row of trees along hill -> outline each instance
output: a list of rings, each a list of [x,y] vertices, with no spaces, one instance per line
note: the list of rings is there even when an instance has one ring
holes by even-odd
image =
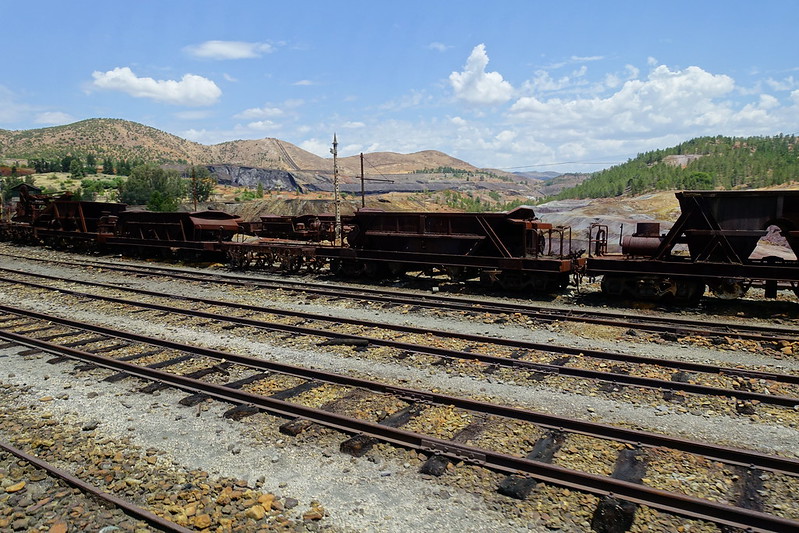
[[[555,199],[612,197],[624,194],[641,194],[649,191],[677,189],[681,190],[755,188],[782,184],[799,180],[799,157],[798,136],[781,135],[770,137],[700,137],[667,149],[651,151],[637,156],[626,163],[597,172],[589,179],[577,186],[560,192]]]
[[[83,158],[70,155],[66,155],[60,158],[36,158],[28,161],[28,165],[34,169],[36,173],[67,172],[76,177],[80,177],[99,172],[110,175],[114,174],[124,176],[130,175],[133,167],[144,163],[140,160],[135,160],[104,158],[99,163],[97,158],[93,153],[89,153]]]
[[[132,167],[127,178],[120,176],[109,176],[94,178],[84,178],[79,181],[80,185],[77,189],[67,188],[61,191],[43,191],[49,193],[71,192],[74,199],[91,201],[101,192],[107,195],[109,188],[117,193],[110,196],[130,205],[146,205],[150,211],[175,211],[182,202],[195,200],[201,202],[207,201],[215,188],[217,181],[206,167],[200,165],[188,167],[182,173],[176,170],[168,170],[151,163],[143,163]],[[8,176],[0,176],[0,198],[4,201],[10,200],[10,192],[15,186],[24,182],[35,186],[35,177],[28,172],[21,173],[14,167]],[[84,173],[71,173],[72,177],[81,177]],[[77,159],[71,159],[73,166]]]

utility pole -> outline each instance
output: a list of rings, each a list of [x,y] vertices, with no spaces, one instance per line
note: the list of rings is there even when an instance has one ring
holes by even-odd
[[[198,211],[197,210],[197,187],[196,170],[194,165],[192,165],[191,168],[192,195],[194,208],[194,212]]]
[[[331,150],[333,157],[334,189],[335,224],[334,233],[334,245],[338,246],[341,245],[341,234],[342,230],[341,225],[340,199],[337,160],[337,146],[338,144],[336,135],[334,132],[333,147]]]
[[[360,171],[361,189],[362,203],[362,207],[365,208],[365,199],[364,176],[364,156],[362,152],[360,154]]]

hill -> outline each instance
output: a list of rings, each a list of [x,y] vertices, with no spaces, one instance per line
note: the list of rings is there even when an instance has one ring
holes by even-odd
[[[635,195],[651,191],[674,189],[728,189],[765,187],[789,183],[799,180],[799,138],[792,135],[780,135],[771,137],[725,137],[721,136],[696,138],[671,148],[643,153],[625,163],[594,173],[591,178],[574,187],[563,190],[556,197],[560,199],[613,197],[625,194]]]
[[[173,164],[232,165],[280,170],[332,173],[332,160],[314,155],[290,143],[272,138],[253,140],[239,140],[210,145],[196,143],[139,123],[118,119],[89,119],[67,125],[29,130],[0,130],[0,158],[9,160],[56,159],[69,155],[83,159],[91,153],[100,161],[106,158],[117,160],[136,160],[161,164]],[[428,150],[411,154],[381,152],[368,154],[368,168],[383,173],[408,173],[427,168],[451,168],[478,172],[477,168],[465,162],[437,151]],[[360,156],[338,158],[340,173],[356,175],[360,173]]]

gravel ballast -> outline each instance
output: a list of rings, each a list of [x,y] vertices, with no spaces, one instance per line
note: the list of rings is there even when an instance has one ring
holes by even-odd
[[[75,428],[93,428],[77,433],[107,443],[118,442],[144,451],[156,449],[159,461],[186,476],[191,472],[206,472],[210,479],[237,480],[250,490],[273,495],[277,502],[291,502],[291,508],[281,510],[282,527],[298,530],[374,531],[588,531],[591,509],[541,508],[535,504],[547,501],[547,490],[540,490],[538,502],[520,502],[485,491],[485,486],[463,487],[446,475],[439,479],[417,473],[421,459],[411,452],[380,447],[358,459],[339,453],[338,446],[345,436],[324,429],[296,439],[277,432],[280,420],[261,414],[237,422],[221,417],[229,407],[212,401],[190,409],[177,404],[184,394],[168,389],[149,396],[134,391],[141,383],[131,378],[115,385],[99,381],[108,371],[72,372],[73,363],[47,364],[48,355],[18,356],[14,348],[0,351],[0,384],[17,409]],[[762,416],[719,416],[712,412],[686,411],[665,401],[655,404],[598,394],[576,394],[546,383],[518,383],[505,377],[485,378],[351,355],[311,345],[279,345],[232,330],[221,334],[166,320],[160,323],[109,309],[93,309],[93,304],[65,307],[63,300],[33,297],[31,293],[4,283],[0,288],[1,303],[141,333],[287,363],[367,377],[422,390],[486,398],[557,415],[592,420],[736,446],[744,444],[760,451],[799,458],[799,429],[792,420]],[[792,357],[775,358],[772,354],[680,344],[574,335],[570,328],[460,319],[452,316],[384,310],[348,304],[333,307],[284,294],[265,302],[259,291],[260,304],[325,314],[372,318],[385,322],[539,342],[552,342],[584,349],[604,349],[653,357],[702,362],[725,361],[780,372],[799,372],[799,363]],[[138,287],[161,292],[230,300],[231,292],[214,285],[152,279],[91,270],[78,270],[2,258],[0,265],[51,274]],[[6,441],[15,436],[6,424],[0,427]]]

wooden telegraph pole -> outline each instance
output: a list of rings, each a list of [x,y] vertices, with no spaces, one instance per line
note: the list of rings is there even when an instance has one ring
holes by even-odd
[[[192,193],[193,203],[195,213],[197,210],[197,183],[196,170],[194,164],[191,167],[191,173]]]
[[[365,208],[365,193],[364,180],[365,182],[364,173],[364,156],[362,152],[360,154],[360,170],[361,188],[362,204],[362,208]]]
[[[334,244],[337,246],[341,245],[341,235],[342,231],[341,224],[340,199],[337,160],[337,148],[338,142],[334,132],[333,147],[331,150],[333,157],[334,189],[335,226],[334,231]]]

